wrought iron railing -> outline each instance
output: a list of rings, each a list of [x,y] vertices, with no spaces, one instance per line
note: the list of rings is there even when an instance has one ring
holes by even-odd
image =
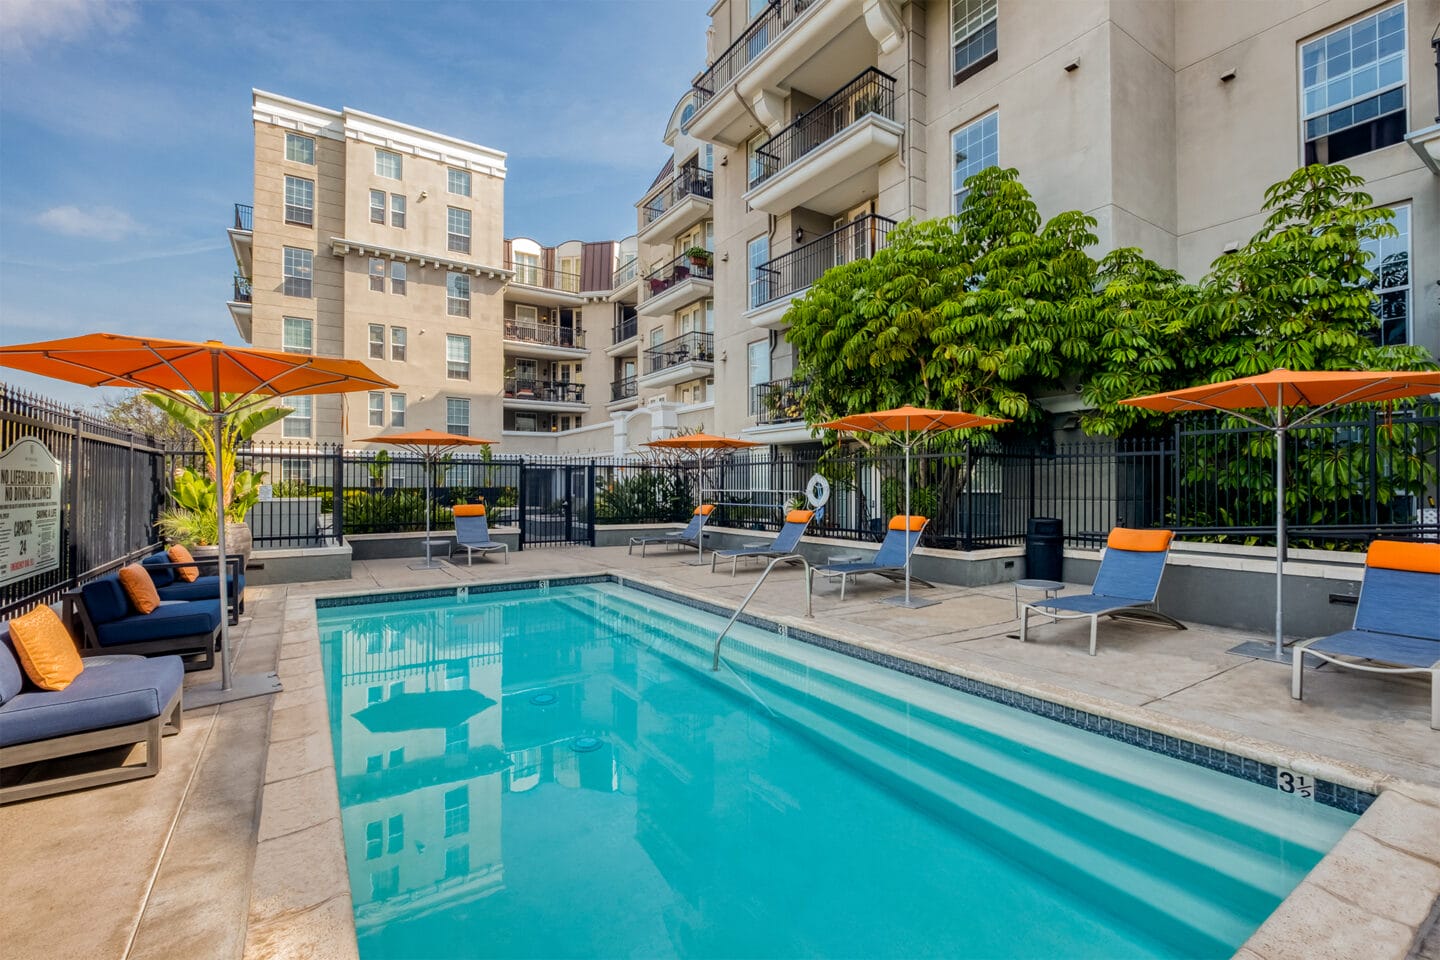
[[[252,287],[251,280],[236,273],[233,278],[233,292],[232,301],[237,302],[248,303],[252,302]]]
[[[750,411],[760,424],[791,422],[802,420],[801,399],[808,384],[804,381],[786,377],[753,386],[751,391]]]
[[[693,362],[714,362],[713,334],[692,331],[645,350],[644,355],[646,372],[652,374],[676,366]]]
[[[511,399],[550,402],[584,403],[584,384],[561,381],[543,380],[515,377],[507,377],[504,382],[504,397]]]
[[[612,402],[618,402],[638,395],[638,383],[636,375],[613,381],[612,388]]]
[[[636,279],[639,274],[639,261],[638,256],[633,256],[615,270],[612,276],[612,289],[617,289]]]
[[[507,260],[505,266],[514,272],[513,283],[572,293],[579,293],[581,289],[581,279],[580,274],[526,262]]]
[[[713,172],[688,166],[683,168],[666,181],[659,191],[652,196],[642,207],[642,218],[644,223],[648,225],[661,217],[687,197],[692,196],[708,199],[713,199]]]
[[[568,327],[563,327],[555,324],[507,318],[504,322],[504,340],[570,348],[584,348],[584,331]]]
[[[632,315],[626,318],[617,320],[613,327],[613,343],[618,344],[637,336],[638,331],[638,318]]]
[[[683,254],[646,275],[645,279],[650,297],[656,296],[675,285],[689,279],[713,280],[713,255],[707,251],[706,257],[693,257]]]
[[[757,149],[748,187],[755,188],[871,114],[895,120],[895,79],[872,67],[867,69],[832,95],[809,110]]]
[[[253,231],[253,206],[249,204],[236,203],[234,206],[234,229],[248,231]]]
[[[889,231],[897,224],[890,219],[876,215],[866,215],[814,240],[759,265],[751,284],[751,308],[792,296],[810,286],[828,270],[838,265],[868,258],[887,243]]]
[[[693,82],[693,96],[697,109],[702,108],[734,81],[740,72],[783,33],[802,13],[821,0],[773,0],[767,10],[752,21],[736,40]]]

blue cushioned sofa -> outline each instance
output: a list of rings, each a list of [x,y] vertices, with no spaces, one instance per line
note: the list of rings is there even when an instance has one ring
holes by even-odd
[[[220,629],[221,613],[218,599],[202,600],[162,600],[160,607],[149,614],[140,614],[134,608],[119,581],[118,573],[109,573],[65,594],[65,621],[81,642],[81,656],[99,653],[131,653],[145,656],[175,654],[186,658],[186,671],[213,668],[216,643]]]
[[[150,574],[161,600],[219,600],[219,576],[205,571],[215,571],[216,561],[200,559],[194,565],[203,573],[195,581],[180,580],[176,572],[180,567],[193,565],[172,563],[164,551],[144,558],[140,561]],[[231,625],[236,624],[244,610],[245,577],[240,567],[243,558],[231,555],[226,561],[229,572],[227,599]]]
[[[161,768],[161,737],[181,731],[183,662],[177,657],[104,656],[86,659],[84,671],[63,691],[43,691],[34,686],[24,674],[4,623],[0,623],[0,804],[153,775]],[[30,765],[45,760],[141,742],[146,743],[145,764],[105,768],[32,781]]]

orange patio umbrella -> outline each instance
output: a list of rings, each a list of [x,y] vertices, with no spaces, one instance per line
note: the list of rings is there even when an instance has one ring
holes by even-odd
[[[1224,411],[1275,434],[1276,446],[1276,526],[1275,633],[1272,659],[1285,663],[1282,602],[1286,536],[1284,508],[1285,486],[1285,437],[1287,430],[1318,418],[1342,405],[1360,402],[1379,402],[1440,393],[1440,371],[1294,371],[1278,368],[1267,373],[1124,400],[1123,404],[1165,412],[1200,410]],[[1250,415],[1240,410],[1267,410],[1267,415]],[[1247,645],[1242,644],[1234,652],[1249,652]]]
[[[963,412],[919,408],[907,405],[899,408],[853,415],[820,424],[820,428],[853,433],[890,433],[900,435],[905,454],[905,516],[910,517],[911,455],[913,446],[922,439],[942,432],[1008,423],[1009,419],[990,417]],[[939,601],[912,599],[911,594],[911,560],[907,551],[905,575],[905,593],[903,597],[886,598],[885,602],[914,609],[931,605]]]
[[[433,468],[441,456],[450,451],[467,446],[491,446],[493,441],[456,434],[439,432],[428,428],[423,430],[370,438],[361,442],[399,446],[422,457],[426,468],[426,504],[425,559],[423,563],[412,565],[411,569],[430,569],[440,566],[431,558],[431,495]]]
[[[710,451],[753,447],[763,445],[752,441],[700,433],[679,435],[648,442],[646,446],[662,449],[685,450],[695,453],[697,465],[698,506],[704,504],[704,462]],[[702,531],[697,537],[697,565],[703,561],[703,526]]]
[[[0,347],[0,365],[87,386],[139,388],[158,392],[211,418],[218,457],[225,416],[237,405],[252,398],[341,393],[397,386],[356,361],[226,345],[217,341],[195,342],[101,333],[48,341]],[[221,629],[222,678],[218,688],[200,687],[186,693],[187,704],[197,706],[244,698],[280,689],[274,674],[250,679],[237,688],[233,682],[228,634],[225,526],[225,496],[217,476],[217,550]]]

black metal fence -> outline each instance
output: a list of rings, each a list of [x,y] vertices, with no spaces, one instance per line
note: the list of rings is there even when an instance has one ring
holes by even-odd
[[[151,550],[157,541],[153,524],[163,498],[163,454],[145,439],[92,415],[0,384],[0,451],[22,439],[31,437],[41,442],[60,463],[58,568],[32,575],[9,578],[0,586],[0,619],[38,603],[54,602],[65,589]],[[19,530],[13,527],[0,533],[0,537],[8,541],[39,536],[39,529]],[[14,502],[7,491],[6,507]]]

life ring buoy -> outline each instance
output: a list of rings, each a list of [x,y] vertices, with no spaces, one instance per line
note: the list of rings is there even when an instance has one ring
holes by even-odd
[[[811,476],[807,482],[806,491],[806,499],[812,508],[818,509],[824,506],[830,498],[831,490],[829,483],[824,477],[816,473]]]

